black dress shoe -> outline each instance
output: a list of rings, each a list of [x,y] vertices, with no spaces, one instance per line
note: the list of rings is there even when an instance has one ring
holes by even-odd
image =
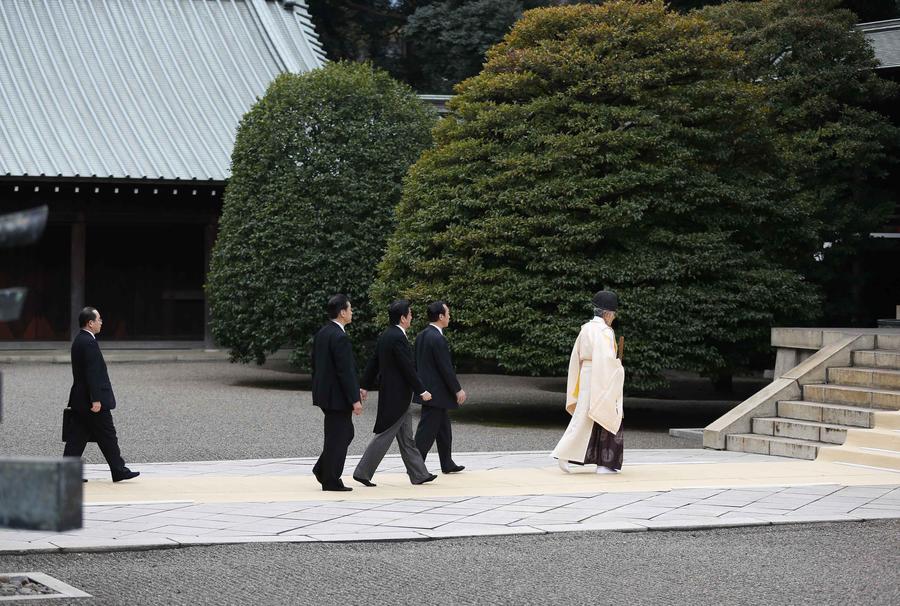
[[[464,467],[466,466],[456,465],[455,466],[442,471],[443,474],[457,473],[462,471],[466,468]]]
[[[121,475],[113,476],[112,481],[115,482],[119,482],[135,478],[139,476],[140,472],[128,470]]]
[[[377,485],[376,484],[368,480],[363,479],[355,476],[353,476],[353,479],[358,482],[368,487],[374,487]]]
[[[83,479],[83,483],[87,483],[88,481],[87,479]]]
[[[424,479],[419,481],[413,481],[412,484],[417,485],[421,485],[430,482],[434,480],[439,476],[432,474],[430,475]]]
[[[322,489],[324,491],[335,491],[339,492],[348,491],[352,491],[353,489],[352,487],[342,486],[329,487],[323,486]]]

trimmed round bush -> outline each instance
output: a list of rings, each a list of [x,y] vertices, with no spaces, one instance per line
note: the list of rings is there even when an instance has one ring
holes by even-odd
[[[306,344],[325,318],[325,304],[329,296],[340,291],[349,294],[355,309],[353,329],[357,342],[372,332],[372,311],[366,298],[387,238],[394,228],[394,210],[400,198],[403,174],[429,144],[436,114],[415,96],[412,89],[367,64],[336,62],[303,75],[283,74],[274,80],[265,94],[241,120],[232,157],[232,175],[226,188],[218,238],[213,252],[207,287],[211,310],[212,333],[219,344],[230,349],[233,360],[262,362],[281,346],[295,348],[294,361],[305,361]]]
[[[782,261],[808,250],[814,234],[807,221],[809,211],[773,196],[780,175],[766,122],[762,90],[735,77],[744,57],[729,47],[729,37],[699,16],[668,12],[662,2],[609,1],[600,6],[580,5],[528,10],[502,42],[489,51],[482,73],[458,85],[451,116],[435,128],[435,144],[410,170],[398,210],[398,226],[389,243],[372,296],[382,303],[401,293],[420,303],[439,298],[448,300],[454,312],[453,346],[460,356],[494,362],[507,372],[535,374],[563,373],[578,326],[589,318],[591,293],[604,287],[618,291],[621,303],[618,329],[626,338],[626,365],[630,388],[651,388],[665,384],[660,371],[671,368],[694,370],[713,377],[731,373],[767,344],[769,327],[778,317],[799,317],[815,300],[811,287]]]

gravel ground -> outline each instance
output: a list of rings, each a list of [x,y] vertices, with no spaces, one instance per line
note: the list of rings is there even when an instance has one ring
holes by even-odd
[[[119,405],[114,413],[123,454],[128,462],[144,462],[317,456],[322,446],[322,413],[311,405],[309,378],[273,364],[263,368],[216,362],[175,363],[110,363],[110,374]],[[454,412],[454,451],[552,450],[569,420],[562,406],[563,380],[485,375],[461,375],[461,381],[471,398],[463,408]],[[67,364],[28,364],[0,365],[3,376],[3,422],[0,426],[0,455],[58,456],[63,451],[60,439],[62,410],[66,405],[72,374]],[[668,436],[668,428],[705,426],[735,403],[716,401],[704,382],[675,380],[672,392],[706,401],[669,401],[658,399],[630,399],[626,400],[626,448],[675,448],[696,447],[692,442]],[[355,420],[356,436],[349,454],[362,454],[375,421],[376,397],[373,393],[362,417]],[[85,461],[102,464],[102,457],[94,445],[87,446]],[[744,385],[738,399],[758,388],[758,383]]]
[[[892,605],[900,603],[900,520],[859,523],[800,525],[695,531],[623,533],[601,532],[390,543],[241,545],[135,552],[0,556],[0,570],[41,571],[96,596],[90,600],[55,600],[53,604],[142,605],[314,604],[318,606],[361,604],[655,604],[726,605],[731,604]]]

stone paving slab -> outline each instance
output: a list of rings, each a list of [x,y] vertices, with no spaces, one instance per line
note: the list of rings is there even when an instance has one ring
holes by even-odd
[[[133,465],[143,473],[138,480],[114,485],[104,478],[103,466],[87,466],[85,528],[61,533],[0,530],[0,553],[125,550],[233,543],[424,540],[453,537],[586,531],[629,532],[900,518],[900,472],[743,454],[698,450],[668,451],[626,451],[626,467],[616,476],[594,474],[590,465],[565,475],[553,466],[547,452],[461,453],[456,460],[468,467],[462,474],[443,475],[431,485],[410,486],[398,456],[390,456],[374,479],[380,486],[373,488],[356,487],[352,493],[325,493],[317,489],[311,474],[312,459],[185,463]],[[215,491],[196,490],[205,483],[220,485]],[[194,498],[183,498],[186,486],[194,486]]]
[[[146,477],[236,476],[241,477],[281,475],[310,475],[316,458],[289,458],[285,459],[255,459],[228,461],[169,462],[140,464],[135,467]],[[681,465],[700,464],[785,462],[785,458],[747,453],[698,449],[636,449],[627,451],[629,467],[643,465],[666,464]],[[516,451],[512,452],[484,452],[454,453],[454,459],[471,471],[476,470],[539,468],[553,463],[546,451]],[[387,455],[379,468],[378,473],[406,473],[400,455]],[[104,480],[109,478],[108,468],[104,465],[85,465],[84,476],[89,479]],[[349,473],[359,461],[360,456],[349,456],[344,470]]]

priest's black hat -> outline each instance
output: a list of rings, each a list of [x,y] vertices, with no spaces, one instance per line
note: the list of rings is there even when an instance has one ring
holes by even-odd
[[[618,298],[615,292],[607,290],[601,290],[594,294],[592,301],[594,307],[600,309],[611,311],[617,311],[618,307]]]

